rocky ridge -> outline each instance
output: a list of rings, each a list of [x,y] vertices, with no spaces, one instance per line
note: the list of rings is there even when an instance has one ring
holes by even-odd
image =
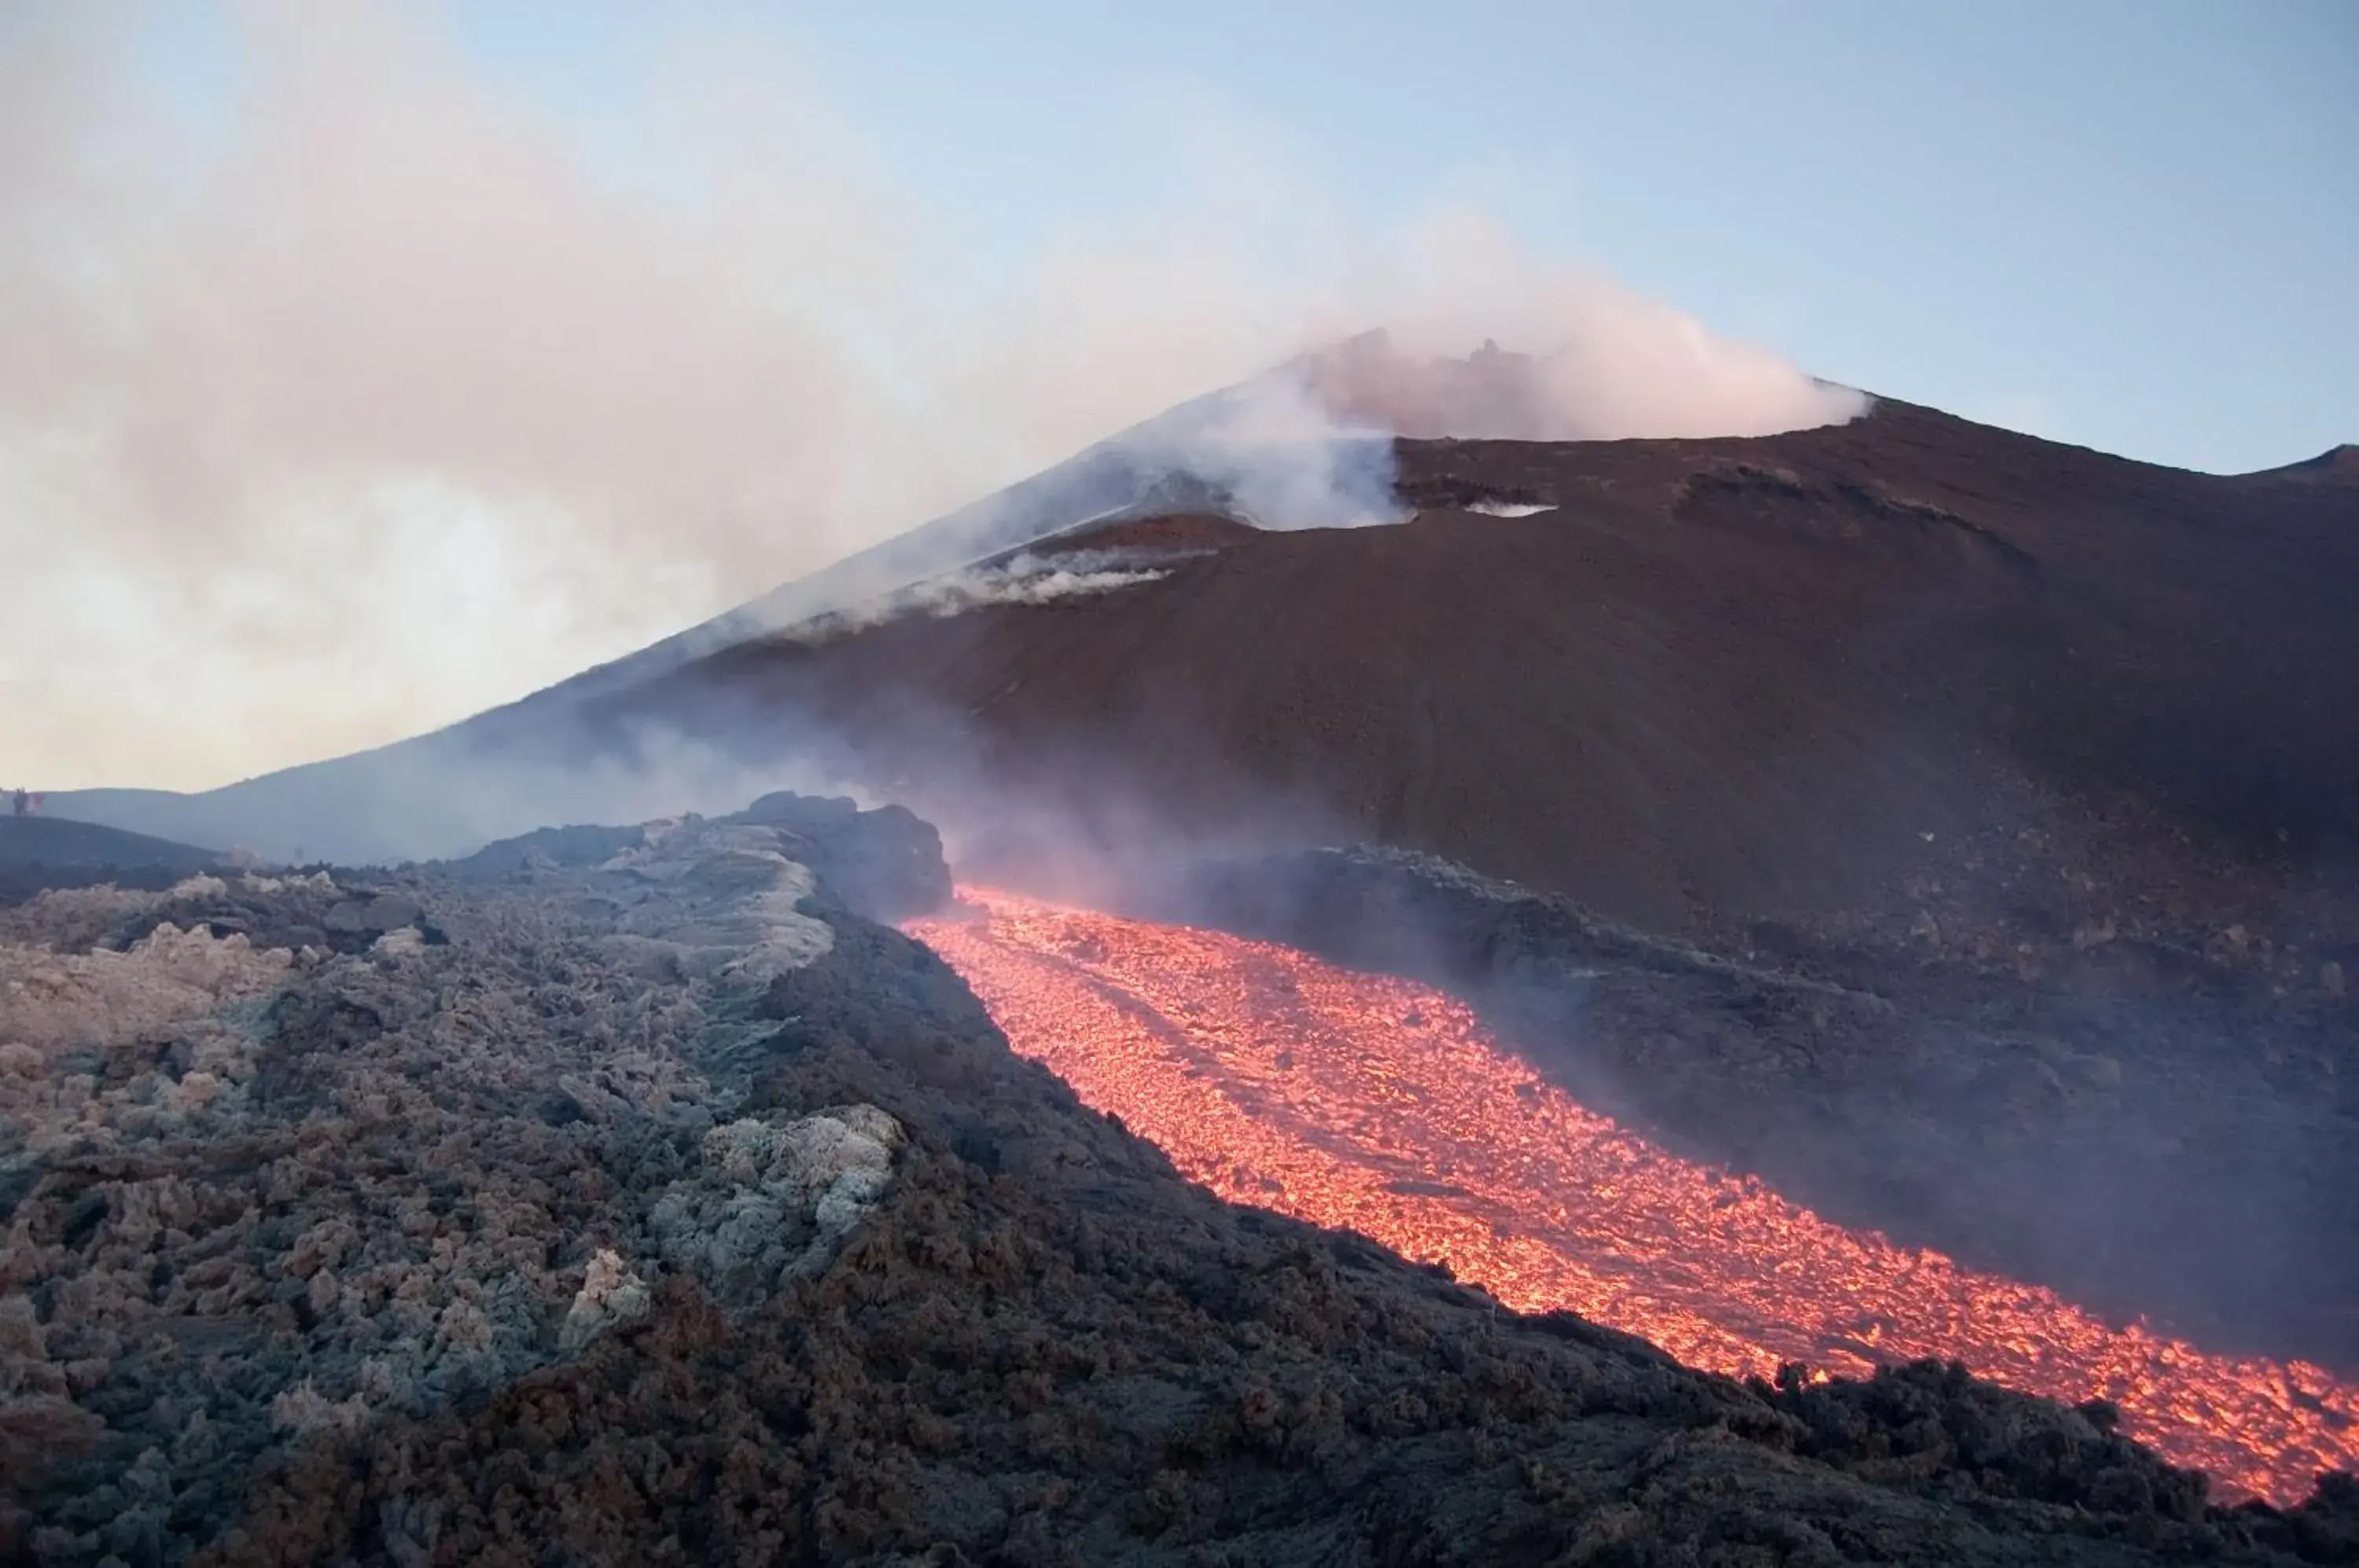
[[[497,882],[434,868],[365,884],[334,876],[192,877],[161,892],[49,892],[7,913],[0,997],[0,1322],[9,1355],[0,1377],[0,1443],[14,1483],[50,1471],[14,1546],[40,1563],[173,1560],[231,1519],[256,1457],[323,1433],[358,1433],[391,1415],[424,1416],[504,1386],[649,1311],[646,1272],[696,1276],[722,1298],[754,1299],[825,1265],[889,1184],[901,1129],[873,1105],[830,1106],[799,1117],[734,1114],[748,1087],[727,1061],[766,985],[830,951],[832,928],[803,908],[844,909],[788,851],[810,841],[783,828],[741,821],[650,824],[600,863],[569,871],[547,856]],[[850,837],[872,832],[846,802],[810,804]],[[919,859],[940,849],[915,823],[897,824]],[[892,894],[887,882],[853,878],[853,892]]]

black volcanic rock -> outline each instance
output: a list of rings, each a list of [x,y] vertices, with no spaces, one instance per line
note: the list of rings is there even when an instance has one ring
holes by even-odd
[[[938,830],[903,807],[891,805],[863,811],[849,799],[825,799],[776,791],[756,800],[744,811],[720,821],[774,827],[791,836],[786,852],[806,864],[856,912],[873,920],[890,922],[933,911],[950,900],[951,886]]]
[[[950,899],[951,885],[936,828],[898,805],[864,811],[848,798],[807,797],[782,791],[764,795],[740,812],[711,819],[714,826],[742,825],[777,831],[780,852],[816,872],[831,897],[866,918],[890,921],[932,911]],[[501,879],[540,870],[588,872],[650,844],[650,827],[583,825],[540,829],[495,843],[441,867],[451,875],[469,879]],[[706,820],[690,815],[682,823],[692,826]]]
[[[537,860],[496,879],[424,867],[375,885],[254,877],[175,898],[288,904],[301,921],[361,891],[414,901],[448,943],[398,927],[360,954],[294,953],[157,923],[129,951],[0,949],[0,963],[43,966],[38,1011],[7,999],[0,1177],[12,1237],[0,1274],[0,1557],[64,1564],[698,1561],[1174,1563],[1881,1561],[2029,1564],[2350,1561],[2339,1490],[2295,1511],[2209,1508],[2200,1480],[2156,1463],[2103,1417],[1999,1392],[1944,1367],[1900,1368],[1859,1387],[1745,1386],[1686,1371],[1638,1342],[1561,1314],[1525,1319],[1364,1240],[1219,1203],[1006,1043],[958,978],[923,947],[849,912],[778,854],[780,826],[675,822],[592,868]],[[27,906],[83,930],[86,905],[139,897],[71,893]]]
[[[451,874],[468,878],[496,878],[518,874],[542,865],[585,871],[646,842],[644,827],[581,824],[544,828],[495,841],[465,856],[445,863]]]

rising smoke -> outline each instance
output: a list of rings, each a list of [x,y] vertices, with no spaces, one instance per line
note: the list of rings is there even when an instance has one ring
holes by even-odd
[[[1169,570],[1115,552],[1082,552],[1068,558],[1044,560],[1025,552],[1001,564],[968,568],[924,580],[903,590],[777,628],[775,635],[781,639],[811,647],[910,615],[943,618],[995,604],[1038,605],[1111,593],[1156,582],[1169,575]]]
[[[1848,418],[1859,401],[1605,282],[1534,262],[1476,213],[1445,212],[1396,236],[1352,233],[1297,188],[1267,191],[1214,172],[1135,231],[1058,241],[1031,276],[995,291],[962,275],[958,234],[913,207],[833,115],[807,69],[774,39],[684,28],[635,85],[627,155],[598,147],[469,63],[422,6],[258,3],[236,10],[228,83],[164,91],[156,62],[167,12],[36,3],[0,16],[0,764],[51,785],[133,782],[190,788],[410,734],[564,677],[897,533],[1188,397],[1381,321],[1406,354],[1463,354],[1487,336],[1533,355],[1510,416],[1550,435],[1745,432]],[[1287,394],[1207,429],[1245,507],[1275,526],[1378,520],[1386,504],[1366,441],[1298,439],[1305,423],[1490,431],[1497,409],[1358,394],[1331,408],[1315,375],[1308,399]],[[1319,240],[1288,249],[1258,242],[1290,226]]]

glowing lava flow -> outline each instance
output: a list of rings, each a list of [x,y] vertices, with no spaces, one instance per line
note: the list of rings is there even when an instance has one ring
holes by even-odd
[[[1857,1376],[1882,1361],[1953,1357],[1999,1383],[2073,1402],[2100,1396],[2122,1407],[2126,1430],[2176,1463],[2208,1469],[2224,1490],[2298,1501],[2321,1470],[2359,1466],[2359,1391],[2310,1365],[2216,1356],[2137,1326],[2115,1330],[2045,1290],[1966,1270],[1945,1257],[1838,1227],[1761,1186],[1673,1158],[1584,1109],[1491,1042],[1464,1005],[1413,983],[1343,971],[1295,951],[1214,932],[1140,923],[966,886],[959,891],[980,918],[919,920],[909,928],[964,976],[1019,1052],[1049,1065],[1082,1096],[1161,1147],[1183,1172],[1225,1197],[1366,1234],[1414,1259],[1439,1262],[1518,1310],[1564,1309],[1648,1339],[1691,1365],[1734,1375],[1770,1375],[1782,1360]]]

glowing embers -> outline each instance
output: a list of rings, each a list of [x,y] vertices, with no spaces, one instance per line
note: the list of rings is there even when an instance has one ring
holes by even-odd
[[[1518,1310],[1561,1308],[1649,1339],[1693,1366],[1765,1377],[1788,1359],[1853,1376],[1882,1361],[1954,1357],[1999,1383],[2071,1401],[2103,1396],[2121,1405],[2128,1432],[2178,1463],[2209,1469],[2224,1489],[2294,1501],[2320,1471],[2359,1465],[2359,1392],[2312,1366],[2215,1356],[2137,1327],[2116,1331],[2045,1290],[1964,1270],[1945,1257],[1844,1230],[1747,1181],[1676,1160],[1590,1113],[1492,1044],[1463,1005],[1415,984],[1343,971],[1292,950],[1196,930],[1143,924],[967,886],[960,893],[984,918],[919,921],[911,927],[969,981],[1018,1051],[1057,1071],[1084,1099],[1161,1146],[1185,1173],[1226,1197],[1367,1234],[1415,1259],[1441,1262]]]

